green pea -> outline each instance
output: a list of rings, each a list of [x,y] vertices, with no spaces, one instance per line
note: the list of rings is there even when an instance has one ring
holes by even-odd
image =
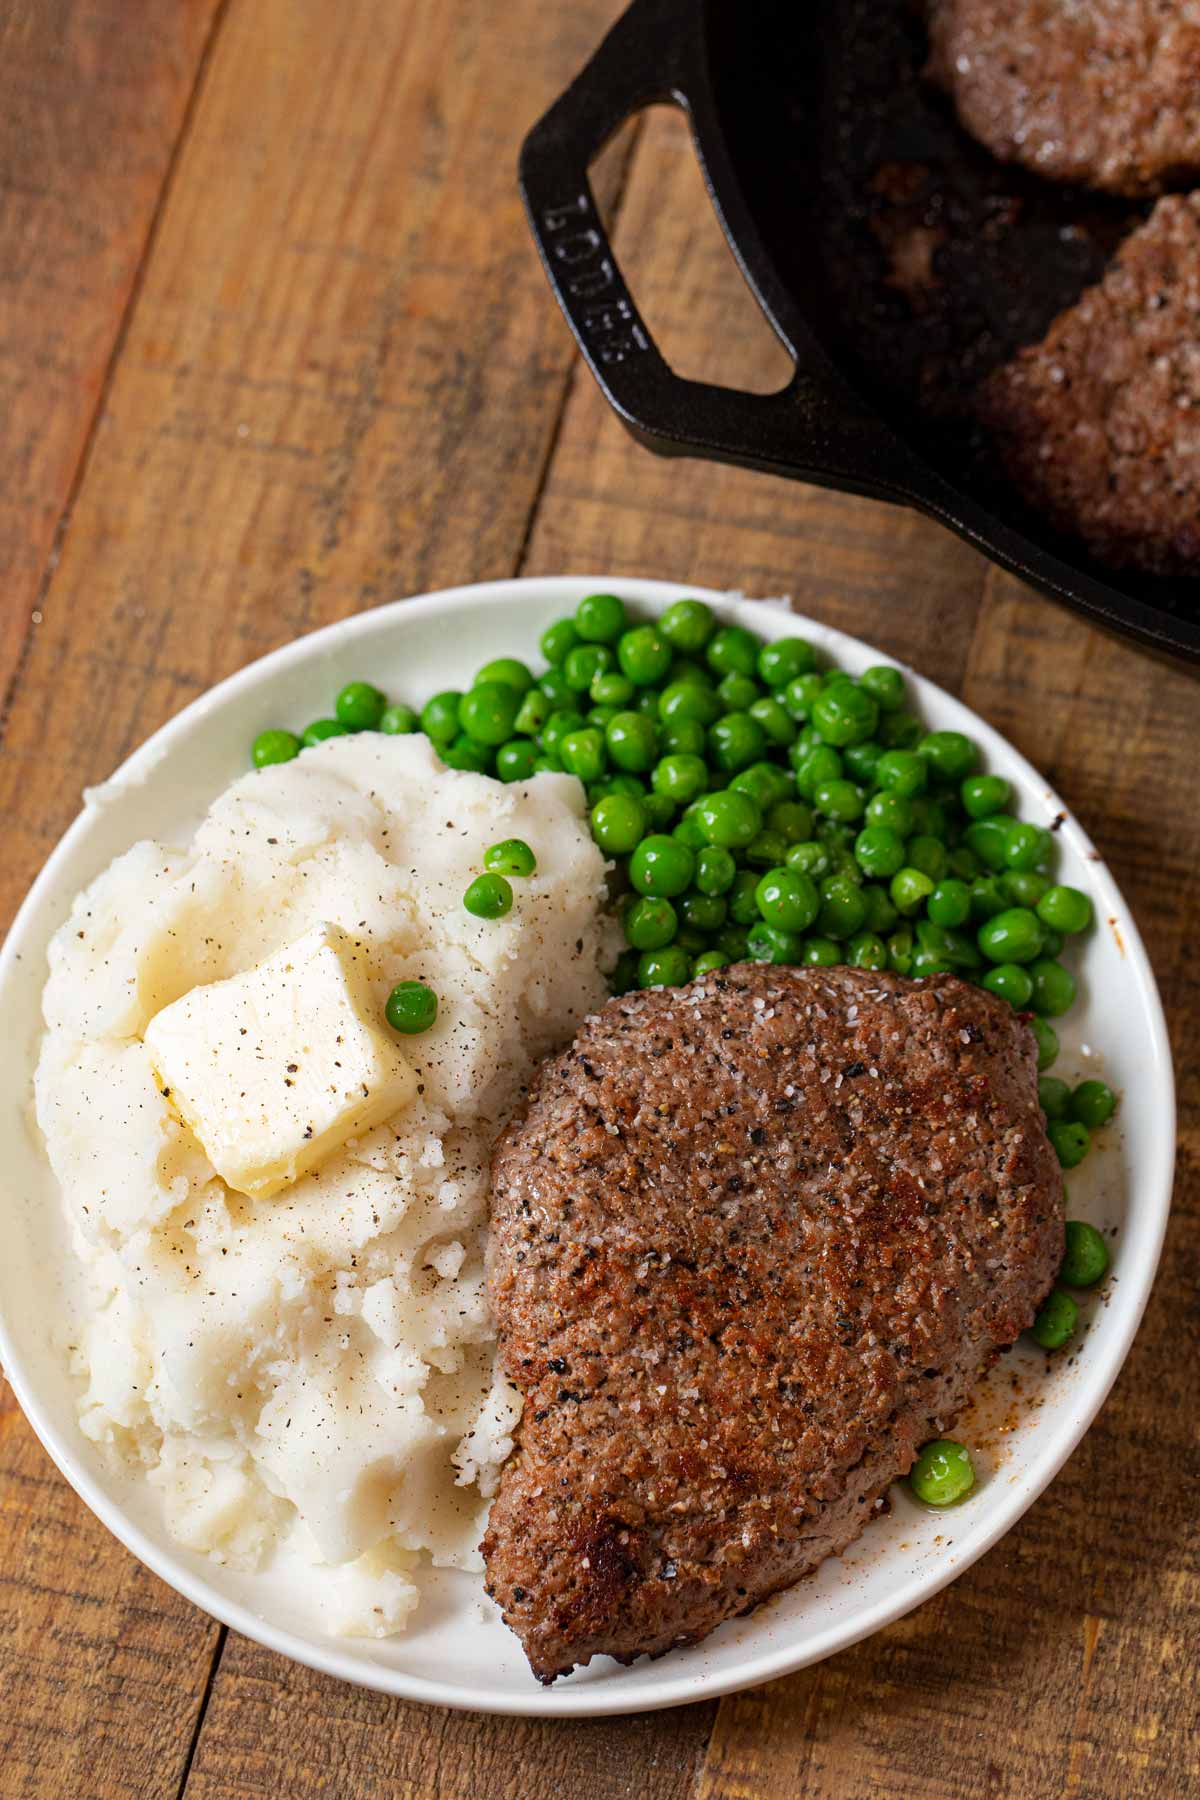
[[[949,877],[940,880],[929,897],[926,908],[929,919],[940,926],[954,928],[964,925],[970,917],[971,906],[970,889],[964,881]],[[908,854],[912,855],[914,845],[910,844]],[[931,875],[931,871],[926,865],[925,872]]]
[[[705,847],[705,838],[695,817],[687,811],[672,827],[670,834],[694,852],[698,852]]]
[[[1110,1265],[1109,1253],[1103,1237],[1095,1227],[1083,1221],[1073,1220],[1065,1224],[1065,1252],[1058,1278],[1068,1286],[1078,1289],[1091,1288],[1103,1279]]]
[[[528,666],[522,661],[513,657],[500,657],[490,661],[480,668],[475,677],[475,684],[497,682],[512,686],[522,696],[534,686],[534,678]]]
[[[797,735],[795,726],[783,704],[774,695],[753,700],[748,709],[750,717],[759,725],[768,743],[773,746],[783,748],[791,744]]]
[[[960,798],[964,809],[972,819],[982,819],[1005,810],[1011,798],[1011,785],[1005,778],[993,774],[967,775],[960,784]]]
[[[745,861],[754,868],[767,869],[784,863],[789,846],[781,833],[765,828],[753,837],[742,853]]]
[[[463,904],[466,910],[475,916],[487,920],[494,920],[505,916],[511,909],[513,902],[513,891],[509,882],[500,874],[486,874],[478,877],[469,885],[463,896]]]
[[[736,864],[730,852],[717,846],[705,845],[696,852],[694,880],[697,888],[703,894],[713,896],[725,894],[732,885],[737,872]]]
[[[748,631],[740,627],[729,626],[718,629],[708,642],[705,653],[710,668],[719,675],[737,673],[752,677],[758,667],[759,641]]]
[[[574,615],[574,625],[579,638],[585,642],[597,644],[608,644],[616,641],[628,624],[624,601],[611,594],[593,594],[580,599]]]
[[[725,713],[747,711],[757,701],[764,698],[760,686],[754,679],[734,671],[722,678],[716,690]]]
[[[879,741],[888,749],[912,749],[920,740],[922,733],[920,721],[910,712],[902,709],[881,716],[878,732]]]
[[[1005,870],[998,878],[1001,891],[1011,903],[1035,910],[1049,885],[1043,876],[1034,871]]]
[[[851,937],[846,946],[846,959],[848,964],[853,967],[877,970],[887,969],[887,951],[882,937],[865,930]]]
[[[521,707],[521,695],[505,681],[481,681],[477,686],[469,689],[458,703],[458,727],[478,744],[498,745],[506,743],[513,733]]]
[[[1091,925],[1093,914],[1092,903],[1086,894],[1075,888],[1067,886],[1054,886],[1048,888],[1037,903],[1038,915],[1046,926],[1057,932],[1068,935],[1084,931]]]
[[[733,790],[705,796],[698,805],[697,818],[707,841],[730,850],[744,848],[762,827],[762,814],[758,805],[750,795]]]
[[[927,763],[912,750],[893,749],[882,752],[878,760],[875,771],[875,779],[881,789],[910,800],[925,790],[928,780]]]
[[[842,954],[840,945],[829,937],[818,935],[812,935],[803,940],[802,952],[799,961],[805,966],[833,967],[842,961]]]
[[[928,795],[918,795],[911,798],[912,829],[917,835],[934,838],[944,843],[949,833],[949,819],[945,808],[939,801]]]
[[[1016,820],[1007,832],[1004,847],[1005,863],[1008,870],[1031,871],[1041,868],[1048,860],[1053,850],[1053,838],[1046,828]]]
[[[1008,906],[1008,901],[1000,885],[998,878],[993,875],[977,876],[970,884],[971,916],[976,923],[982,923],[1005,911]]]
[[[796,788],[801,797],[811,801],[817,787],[825,783],[842,778],[843,768],[841,758],[836,750],[828,746],[820,746],[806,752],[793,762]]]
[[[890,899],[902,915],[915,914],[932,893],[935,885],[932,879],[922,871],[905,865],[892,877],[889,888]]]
[[[1038,1082],[1038,1096],[1041,1109],[1048,1120],[1059,1120],[1066,1117],[1071,1095],[1070,1086],[1064,1081],[1051,1075],[1042,1075]]]
[[[910,975],[914,948],[913,932],[905,925],[891,934],[887,939],[888,961],[889,969],[902,975]]]
[[[693,980],[699,979],[728,965],[729,959],[719,950],[707,950],[693,959],[691,974]]]
[[[1030,1022],[1030,1027],[1036,1040],[1038,1057],[1037,1064],[1039,1071],[1043,1071],[1053,1064],[1059,1054],[1059,1041],[1053,1029],[1043,1018],[1035,1016]]]
[[[871,934],[885,935],[893,930],[899,919],[899,914],[885,888],[877,883],[869,882],[862,887],[863,898],[867,908],[865,928]]]
[[[302,734],[301,741],[304,747],[312,747],[331,738],[349,734],[347,727],[335,718],[323,718],[314,721],[307,726]]]
[[[498,842],[489,847],[484,856],[484,867],[488,872],[511,877],[526,878],[534,874],[537,867],[535,853],[524,839],[510,838]]]
[[[793,784],[785,770],[765,760],[752,764],[734,774],[727,784],[731,790],[749,794],[764,813],[777,803],[790,798],[793,792]]]
[[[1116,1096],[1107,1084],[1097,1079],[1087,1079],[1076,1087],[1071,1097],[1068,1115],[1091,1130],[1098,1129],[1108,1122],[1116,1109]]]
[[[350,682],[339,691],[335,703],[335,714],[339,721],[351,732],[376,729],[387,705],[386,696],[377,688],[368,682],[359,680]]]
[[[893,712],[903,706],[906,692],[904,678],[897,668],[886,665],[874,665],[866,670],[859,678],[859,685],[876,701],[882,712]]]
[[[865,816],[868,825],[885,828],[903,840],[911,834],[913,829],[912,803],[910,798],[894,790],[885,790],[872,794],[866,805]]]
[[[825,687],[812,706],[812,720],[823,740],[834,747],[840,747],[864,741],[873,737],[879,722],[879,706],[869,693],[849,682]]]
[[[514,732],[530,737],[538,736],[552,714],[553,708],[551,701],[539,686],[534,686],[523,698],[514,723]]]
[[[650,778],[654,791],[665,794],[677,803],[686,805],[708,788],[708,769],[702,758],[694,755],[676,754],[661,759],[654,768]]]
[[[1077,1330],[1079,1314],[1077,1305],[1072,1298],[1058,1289],[1054,1289],[1038,1312],[1031,1330],[1031,1335],[1041,1348],[1048,1350],[1056,1350],[1063,1347]]]
[[[1086,1126],[1076,1120],[1051,1120],[1047,1133],[1062,1167],[1070,1169],[1078,1165],[1084,1158],[1090,1145],[1090,1136]]]
[[[1050,959],[1039,958],[1028,965],[1033,984],[1033,1010],[1041,1016],[1055,1018],[1068,1011],[1075,999],[1076,985],[1074,978],[1062,964]]]
[[[814,672],[800,675],[789,682],[784,690],[784,704],[790,715],[796,721],[806,721],[810,718],[812,706],[823,689],[823,678],[818,674]]]
[[[1005,1000],[1018,1011],[1028,1008],[1033,992],[1033,982],[1028,970],[1014,964],[1000,964],[991,967],[982,978],[981,985],[992,993]]]
[[[665,723],[674,723],[686,720],[695,721],[706,727],[714,723],[722,714],[724,707],[715,689],[695,681],[675,681],[666,686],[657,697],[657,708],[660,719]]]
[[[751,960],[776,964],[794,964],[800,961],[803,943],[798,933],[760,920],[749,929],[746,952]]]
[[[761,916],[758,905],[757,892],[760,878],[751,870],[739,870],[728,892],[727,900],[729,920],[735,925],[747,927],[757,922]]]
[[[842,752],[845,770],[855,781],[867,786],[874,786],[879,761],[884,753],[878,744],[871,739],[848,747]]]
[[[757,673],[764,685],[773,692],[785,689],[790,682],[799,676],[812,672],[816,666],[816,653],[811,643],[799,637],[787,637],[766,642],[759,651],[757,659]]]
[[[1035,914],[1024,908],[1010,908],[995,915],[979,927],[977,941],[985,956],[993,963],[1031,964],[1039,955],[1043,944],[1043,933],[1041,925]]]
[[[908,1482],[912,1494],[924,1504],[940,1508],[956,1503],[965,1497],[974,1487],[976,1478],[971,1455],[965,1446],[954,1440],[938,1439],[925,1444],[921,1449],[909,1473]]]
[[[254,766],[259,769],[293,760],[301,750],[301,740],[292,732],[280,729],[268,729],[258,734],[253,741],[251,753]]]
[[[603,737],[611,720],[616,716],[619,709],[613,706],[597,705],[590,708],[585,716],[588,725],[598,730]]]
[[[949,870],[956,877],[970,883],[983,874],[981,863],[972,851],[964,845],[956,845],[949,850]]]
[[[949,784],[959,784],[964,777],[972,772],[978,760],[978,749],[963,733],[947,730],[928,733],[920,740],[918,751],[939,779]]]
[[[852,937],[865,926],[867,906],[858,887],[843,875],[834,874],[826,878],[820,889],[821,902],[817,920],[820,935],[840,940]]]
[[[598,728],[588,726],[567,733],[559,740],[557,748],[565,770],[586,782],[595,781],[603,774],[607,765],[604,734]]]
[[[944,845],[935,837],[918,833],[910,838],[906,847],[906,861],[908,865],[923,871],[935,884],[941,882],[947,867],[947,855]]]
[[[717,935],[716,946],[726,958],[728,963],[736,963],[746,960],[748,955],[748,932],[745,927],[731,924],[723,928]]]
[[[378,728],[382,733],[390,735],[406,735],[416,732],[419,727],[419,717],[414,709],[402,703],[395,703],[386,708],[380,717]]]
[[[573,620],[564,618],[553,623],[543,633],[539,642],[540,651],[547,662],[553,666],[561,665],[569,652],[579,641],[579,635]]]
[[[685,892],[692,885],[695,863],[693,852],[677,839],[660,834],[652,834],[642,839],[631,854],[628,873],[632,885],[638,892],[672,898]]]
[[[610,979],[610,984],[613,994],[618,995],[626,993],[637,986],[637,977],[639,957],[638,952],[628,949],[620,954]]]
[[[492,770],[495,752],[489,747],[461,732],[450,744],[439,747],[439,754],[447,767],[460,771],[489,774]]]
[[[814,838],[831,848],[831,852],[846,853],[853,863],[852,848],[856,835],[854,824],[840,822],[826,817],[820,817],[814,829]],[[836,867],[839,857],[835,854],[834,861]]]
[[[537,757],[536,747],[530,739],[515,737],[496,751],[496,775],[504,782],[529,780],[535,772]]]
[[[575,694],[582,694],[588,692],[596,678],[612,671],[614,659],[612,650],[603,644],[582,642],[569,651],[562,665],[562,673],[568,685]]]
[[[536,758],[534,764],[534,774],[563,772],[561,762],[555,754],[544,753]]]
[[[783,866],[770,869],[758,881],[755,891],[755,901],[758,912],[766,923],[796,932],[804,932],[816,919],[820,906],[820,899],[816,885],[809,877]]]
[[[781,799],[768,806],[765,823],[768,829],[779,832],[788,845],[806,841],[812,836],[813,816],[811,809],[800,801]]]
[[[1009,830],[1019,822],[1003,812],[970,822],[963,834],[964,841],[985,867],[997,874],[1006,867],[1005,851]]]
[[[697,720],[672,718],[659,726],[659,748],[663,754],[685,754],[703,756],[707,748],[707,735],[705,726]]]
[[[618,641],[617,654],[623,674],[638,687],[647,687],[660,682],[671,664],[671,647],[653,626],[643,625],[624,632]]]
[[[643,796],[642,803],[646,812],[648,827],[656,831],[666,831],[672,824],[676,810],[675,804],[668,796],[654,792],[648,792]]]
[[[785,859],[786,866],[815,880],[820,879],[832,872],[833,860],[829,848],[822,843],[808,841],[794,845],[789,849]]]
[[[638,773],[651,770],[656,762],[658,749],[657,730],[653,720],[644,714],[628,710],[619,713],[610,721],[605,733],[608,756],[619,769]]]
[[[942,926],[929,919],[916,921],[914,929],[918,946],[924,953],[935,957],[949,969],[974,972],[982,967],[983,959],[971,937],[953,928]]]
[[[436,1021],[438,1010],[438,1000],[435,992],[420,980],[406,980],[397,984],[390,993],[385,1008],[385,1015],[391,1028],[404,1035],[415,1035],[428,1031]]]
[[[623,927],[628,945],[639,951],[662,949],[675,940],[678,928],[678,915],[670,900],[659,896],[639,896],[624,914]]]
[[[862,818],[865,804],[862,792],[854,783],[842,778],[819,783],[812,792],[812,800],[818,812],[837,823],[852,824]]]
[[[687,950],[676,943],[661,949],[647,950],[639,957],[638,972],[638,986],[644,989],[665,986],[686,984],[691,976],[692,959]]]
[[[698,891],[691,891],[681,898],[677,909],[684,924],[693,929],[707,933],[716,932],[727,920],[727,903],[723,897],[706,895]]]
[[[538,689],[549,702],[553,710],[560,710],[574,707],[578,698],[570,687],[560,667],[551,667],[540,677],[537,685]]]
[[[664,611],[659,620],[659,631],[673,649],[688,655],[696,655],[702,652],[717,628],[715,617],[710,606],[703,601],[687,598],[675,602]]]
[[[761,726],[747,712],[731,712],[716,721],[709,731],[708,742],[710,757],[715,767],[727,773],[733,773],[745,768],[762,757],[766,746],[766,738]]]
[[[598,705],[611,707],[617,710],[628,707],[637,695],[634,686],[621,672],[607,670],[595,675],[588,690],[591,699]]]

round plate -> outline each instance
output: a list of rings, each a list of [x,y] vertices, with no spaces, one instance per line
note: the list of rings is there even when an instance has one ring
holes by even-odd
[[[417,704],[442,687],[465,685],[482,661],[502,653],[536,658],[540,631],[587,592],[613,589],[650,614],[682,591],[660,582],[563,576],[466,587],[387,606],[310,635],[242,671],[202,697],[150,739],[89,802],[46,865],[17,917],[0,957],[0,1000],[10,1048],[0,1075],[0,1235],[0,1357],[31,1425],[76,1492],[135,1555],[186,1597],[251,1639],[328,1673],[415,1700],[477,1710],[549,1716],[622,1713],[695,1701],[780,1676],[847,1646],[930,1597],[998,1540],[1050,1481],[1099,1409],[1129,1349],[1157,1264],[1169,1203],[1175,1130],[1172,1069],[1159,996],[1130,912],[1081,828],[1067,815],[1058,832],[1061,878],[1093,895],[1098,924],[1075,954],[1081,997],[1065,1024],[1059,1070],[1071,1077],[1100,1067],[1124,1098],[1117,1118],[1071,1181],[1071,1211],[1110,1231],[1115,1277],[1084,1305],[1086,1328],[1070,1355],[1051,1360],[1022,1344],[1002,1359],[1003,1397],[993,1383],[958,1430],[977,1448],[980,1484],[965,1504],[940,1514],[921,1509],[898,1484],[890,1508],[846,1554],[747,1618],[728,1623],[700,1645],[624,1668],[605,1659],[546,1690],[533,1681],[517,1644],[483,1596],[481,1578],[450,1572],[432,1575],[408,1632],[381,1642],[329,1636],[311,1602],[314,1579],[284,1559],[259,1574],[238,1573],[185,1550],[166,1535],[154,1492],[142,1481],[112,1471],[78,1430],[63,1348],[71,1259],[56,1186],[29,1123],[31,1074],[39,1032],[47,943],[78,891],[138,837],[183,841],[213,798],[246,767],[247,745],[262,727],[320,716],[344,681],[366,673],[393,697]],[[982,745],[988,767],[1015,783],[1023,816],[1050,824],[1066,809],[1026,761],[976,716],[937,687],[913,674],[913,699],[930,727],[965,730]],[[722,617],[768,637],[801,632],[852,673],[881,659],[868,646],[778,606],[707,593]],[[1012,1408],[1012,1373],[1037,1404]]]

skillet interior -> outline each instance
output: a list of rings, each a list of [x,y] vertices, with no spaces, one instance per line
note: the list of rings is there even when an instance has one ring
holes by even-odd
[[[1030,509],[1004,476],[969,411],[976,382],[1020,346],[1039,339],[1054,316],[1100,275],[1121,238],[1145,216],[1148,206],[1058,186],[996,162],[958,127],[948,101],[920,79],[927,46],[919,11],[909,0],[840,0],[836,8],[761,0],[751,7],[710,0],[705,19],[719,120],[746,202],[777,273],[846,379],[953,485],[994,516],[1097,580],[1115,583],[1144,604],[1194,625],[1200,618],[1200,580],[1153,577],[1102,565]]]

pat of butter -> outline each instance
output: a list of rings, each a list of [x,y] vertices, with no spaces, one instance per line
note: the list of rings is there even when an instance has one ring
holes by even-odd
[[[218,1176],[232,1189],[255,1197],[273,1194],[313,1168],[352,1136],[367,1131],[413,1099],[416,1074],[376,1020],[360,946],[340,927],[323,923],[241,975],[196,988],[159,1012],[146,1028],[145,1043],[162,1087],[195,1135]]]

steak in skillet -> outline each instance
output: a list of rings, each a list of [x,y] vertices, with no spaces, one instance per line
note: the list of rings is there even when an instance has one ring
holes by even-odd
[[[741,964],[691,984],[616,998],[585,1022],[572,1048],[542,1068],[526,1107],[500,1140],[494,1158],[489,1280],[505,1372],[526,1397],[518,1448],[504,1470],[483,1546],[491,1591],[543,1682],[604,1652],[624,1661],[693,1641],[787,1585],[857,1536],[888,1486],[958,1412],[980,1370],[1030,1322],[1055,1277],[1063,1246],[1062,1176],[1038,1110],[1034,1037],[1005,1003],[950,976],[915,982],[871,971]]]

